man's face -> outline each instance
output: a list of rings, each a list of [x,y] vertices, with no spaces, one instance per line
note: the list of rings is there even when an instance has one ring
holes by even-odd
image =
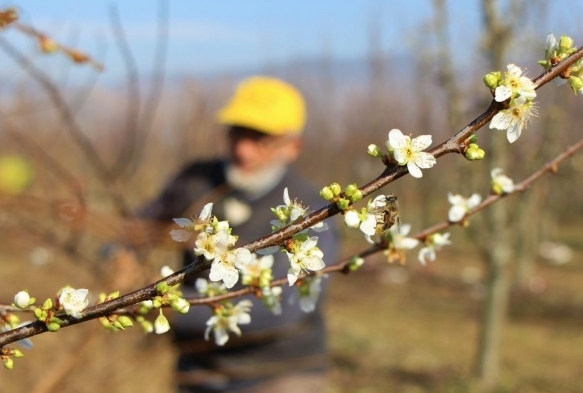
[[[270,135],[247,128],[235,126],[229,128],[229,142],[231,158],[234,165],[243,172],[252,173],[277,163],[291,164],[298,156],[301,145],[301,139],[296,136],[287,135],[277,136]]]

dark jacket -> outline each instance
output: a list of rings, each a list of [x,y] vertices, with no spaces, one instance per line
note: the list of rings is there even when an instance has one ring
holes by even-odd
[[[311,313],[305,313],[300,310],[297,299],[297,288],[285,285],[283,295],[281,316],[274,315],[256,298],[248,297],[254,304],[251,313],[251,324],[239,326],[243,332],[242,337],[231,334],[228,343],[223,347],[217,347],[212,338],[207,343],[203,338],[206,320],[212,315],[208,307],[194,307],[185,315],[181,315],[174,319],[172,326],[180,354],[179,371],[198,370],[216,370],[233,380],[252,377],[265,378],[291,369],[295,371],[322,369],[326,364],[323,355],[326,349],[324,324],[320,307]],[[286,186],[292,199],[297,199],[310,207],[312,211],[321,207],[326,203],[318,196],[318,191],[291,168],[273,189],[257,199],[252,199],[226,186],[223,161],[194,162],[180,172],[178,176],[169,183],[158,198],[141,211],[140,215],[144,218],[168,221],[173,218],[197,216],[205,203],[214,202],[213,215],[224,220],[224,201],[235,199],[251,208],[250,220],[235,226],[231,224],[234,234],[239,236],[238,246],[254,240],[271,232],[270,221],[274,219],[270,208],[283,204],[283,193]],[[318,238],[318,247],[323,251],[326,264],[335,262],[337,255],[337,241],[335,232],[331,225],[328,231],[315,234]],[[273,270],[275,278],[285,277],[289,266],[287,257],[279,252],[274,255],[275,259]],[[183,288],[186,296],[197,295],[191,283]],[[190,251],[184,254],[184,264],[190,264],[194,257]],[[327,283],[325,278],[322,283],[324,289]],[[297,300],[290,304],[293,297]],[[240,299],[234,299],[235,305]]]

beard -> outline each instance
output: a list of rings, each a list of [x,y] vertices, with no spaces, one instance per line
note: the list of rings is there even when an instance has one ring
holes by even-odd
[[[275,162],[263,168],[250,172],[243,171],[231,162],[227,162],[225,169],[225,176],[228,184],[234,189],[242,193],[251,200],[257,199],[276,187],[287,171],[287,165],[283,162]]]

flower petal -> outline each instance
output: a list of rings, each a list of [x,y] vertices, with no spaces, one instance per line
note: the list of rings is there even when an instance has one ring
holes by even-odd
[[[402,132],[398,129],[392,129],[388,134],[388,142],[393,149],[397,149],[397,148],[406,146],[406,141],[405,137]]]
[[[420,178],[423,176],[422,172],[417,165],[413,162],[408,162],[407,165],[410,175],[416,178]]]
[[[435,158],[432,154],[425,152],[419,152],[416,156],[414,161],[416,165],[420,168],[424,168],[425,169],[433,167],[436,163],[436,159]]]
[[[466,210],[464,206],[463,206],[456,205],[451,207],[448,213],[448,218],[450,222],[458,222],[462,220],[466,213]]]
[[[420,152],[428,147],[432,144],[432,136],[430,135],[420,135],[412,140],[411,145],[412,149],[417,152]]]

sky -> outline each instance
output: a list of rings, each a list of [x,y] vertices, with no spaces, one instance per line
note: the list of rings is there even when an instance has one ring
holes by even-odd
[[[411,50],[411,46],[422,41],[420,26],[432,16],[431,0],[297,0],[291,1],[255,0],[168,0],[164,3],[151,0],[95,1],[63,0],[40,1],[36,0],[16,0],[3,6],[16,6],[21,12],[21,20],[52,36],[65,44],[80,47],[103,62],[106,67],[105,78],[119,78],[123,73],[123,63],[116,48],[110,25],[110,15],[113,8],[117,10],[140,70],[147,73],[151,70],[157,33],[156,23],[160,4],[167,4],[169,19],[167,70],[169,74],[183,74],[202,75],[246,67],[258,69],[266,64],[283,62],[300,58],[315,58],[325,52],[335,58],[346,59],[363,58],[370,47],[369,33],[371,24],[377,24],[380,37],[380,44],[386,53],[398,55]],[[478,38],[480,22],[477,0],[449,0],[452,39],[454,43],[470,44]],[[579,0],[553,0],[548,7],[549,19],[556,19],[557,13],[563,17],[562,26],[568,25],[579,26],[575,15],[583,15],[583,3]],[[9,35],[16,44],[30,53],[34,44]],[[540,33],[543,43],[546,30]]]

